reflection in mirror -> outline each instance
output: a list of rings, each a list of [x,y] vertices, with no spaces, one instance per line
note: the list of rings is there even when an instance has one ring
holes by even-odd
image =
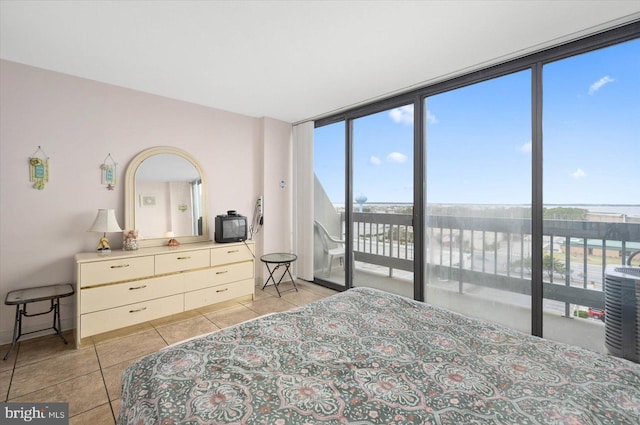
[[[125,179],[125,228],[139,230],[140,246],[151,246],[166,245],[169,238],[174,238],[183,243],[208,240],[207,217],[205,211],[206,180],[201,167],[196,160],[187,153],[176,148],[168,147],[158,147],[146,150],[137,155],[128,166]]]
[[[136,226],[140,233],[140,238],[154,238],[180,236],[196,236],[202,234],[201,191],[201,177],[193,164],[184,158],[171,154],[159,154],[146,159],[138,168],[135,178],[136,196],[137,201],[135,207]]]

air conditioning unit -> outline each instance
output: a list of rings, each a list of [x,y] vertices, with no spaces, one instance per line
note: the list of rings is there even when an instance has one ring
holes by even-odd
[[[610,354],[640,363],[640,267],[626,266],[607,266],[605,273],[605,344]]]

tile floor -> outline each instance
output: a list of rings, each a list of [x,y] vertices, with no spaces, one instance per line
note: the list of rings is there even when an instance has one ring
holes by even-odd
[[[179,341],[230,326],[268,313],[284,311],[321,299],[337,292],[305,281],[297,281],[298,290],[284,293],[278,298],[274,287],[268,287],[263,291],[260,286],[256,287],[255,300],[248,300],[195,310],[85,339],[80,349],[74,349],[72,332],[64,333],[70,344],[66,345],[56,336],[49,335],[19,342],[6,361],[0,360],[0,402],[69,402],[70,424],[112,425],[116,423],[120,406],[120,377],[125,368],[140,357]],[[0,351],[2,357],[10,345],[2,345]],[[291,282],[280,285],[282,290],[290,288]]]

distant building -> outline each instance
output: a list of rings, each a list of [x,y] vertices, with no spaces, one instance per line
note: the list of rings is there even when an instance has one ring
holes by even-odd
[[[626,214],[614,213],[592,212],[587,212],[587,221],[598,222],[603,222],[626,223],[640,223],[640,217],[636,216],[630,216]]]
[[[587,239],[586,243],[587,255],[602,256],[604,251],[606,258],[622,258],[622,245],[621,241],[604,241],[600,239]],[[570,253],[573,255],[583,255],[585,244],[583,239],[573,238],[570,241]],[[627,242],[625,246],[627,256],[631,254],[632,252],[640,250],[640,243],[634,242]],[[564,242],[560,242],[562,253],[566,252],[566,247]],[[603,246],[603,241],[605,245]]]

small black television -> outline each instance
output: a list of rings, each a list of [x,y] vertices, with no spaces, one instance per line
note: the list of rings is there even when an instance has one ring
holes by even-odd
[[[238,214],[234,211],[228,211],[226,215],[217,215],[215,218],[215,229],[214,238],[217,243],[225,243],[245,241],[247,238],[247,217]]]

